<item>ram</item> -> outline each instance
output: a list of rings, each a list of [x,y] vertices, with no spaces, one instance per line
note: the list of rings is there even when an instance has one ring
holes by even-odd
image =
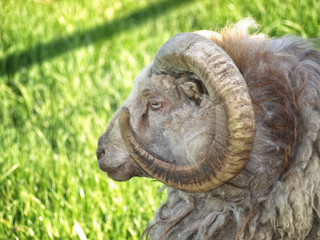
[[[181,33],[174,36],[161,47],[154,60],[135,80],[131,95],[116,112],[98,142],[97,156],[100,169],[108,173],[109,177],[118,181],[125,181],[134,176],[155,178],[169,187],[167,201],[160,206],[153,221],[145,231],[147,238],[156,239],[320,239],[320,60],[320,51],[314,47],[314,41],[289,36],[273,39],[260,34],[249,34],[248,30],[253,23],[246,19],[234,25],[227,27],[220,32],[202,31],[194,33]]]

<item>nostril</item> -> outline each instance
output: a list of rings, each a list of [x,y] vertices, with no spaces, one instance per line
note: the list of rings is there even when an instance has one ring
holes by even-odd
[[[96,151],[96,154],[98,161],[105,153],[104,149],[100,149],[99,147]]]

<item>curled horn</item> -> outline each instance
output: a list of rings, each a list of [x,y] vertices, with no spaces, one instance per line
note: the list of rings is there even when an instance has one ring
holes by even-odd
[[[130,114],[128,108],[123,108],[120,112],[119,119],[120,131],[127,147],[134,160],[150,175],[169,186],[188,192],[205,192],[217,188],[238,174],[245,166],[249,158],[255,132],[255,121],[253,107],[244,78],[230,57],[214,42],[198,34],[190,33],[182,33],[174,36],[161,47],[155,58],[152,70],[153,74],[168,74],[176,76],[189,72],[196,74],[203,83],[217,109],[216,114],[218,116],[216,122],[215,137],[206,155],[192,164],[177,165],[147,150],[132,128],[130,121]],[[218,98],[220,104],[216,103]]]

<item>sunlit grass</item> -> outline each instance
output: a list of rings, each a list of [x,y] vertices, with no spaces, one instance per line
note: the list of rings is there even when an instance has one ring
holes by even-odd
[[[0,239],[138,239],[159,205],[167,193],[156,193],[163,184],[147,179],[134,179],[124,183],[117,183],[112,181],[98,169],[95,154],[97,139],[104,130],[113,113],[130,92],[134,78],[145,65],[151,62],[158,48],[172,35],[179,32],[218,28],[251,15],[261,26],[261,31],[272,36],[279,36],[285,34],[295,34],[304,37],[320,37],[319,20],[320,5],[318,0],[258,1],[236,1],[154,0],[93,1],[41,0],[28,1],[20,0],[0,1],[0,189]]]

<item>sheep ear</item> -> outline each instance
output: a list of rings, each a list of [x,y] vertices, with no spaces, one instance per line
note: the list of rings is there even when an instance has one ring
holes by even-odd
[[[189,81],[182,83],[181,87],[182,87],[183,92],[185,93],[188,98],[192,99],[199,100],[202,94],[202,93],[198,86],[195,82]]]

